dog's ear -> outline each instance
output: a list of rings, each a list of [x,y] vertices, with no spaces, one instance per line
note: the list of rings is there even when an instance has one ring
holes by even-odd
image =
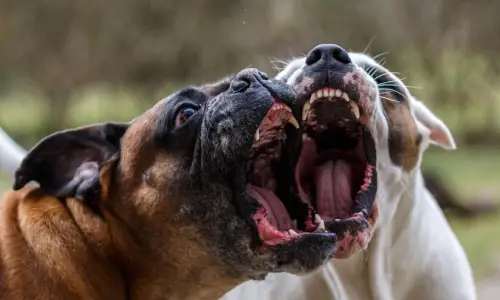
[[[456,145],[453,137],[449,129],[424,103],[417,99],[418,98],[413,97],[412,102],[413,110],[417,121],[421,123],[425,128],[429,130],[429,138],[432,143],[446,149],[452,150],[456,149]]]
[[[120,148],[120,141],[130,124],[123,123],[105,123],[96,125],[58,132],[46,137],[33,148],[29,152],[22,162],[15,176],[14,190],[20,189],[30,182],[35,181],[40,185],[40,189],[47,194],[59,197],[72,197],[84,201],[88,196],[97,194],[101,189],[100,176],[100,168],[102,164],[112,157],[119,154]]]

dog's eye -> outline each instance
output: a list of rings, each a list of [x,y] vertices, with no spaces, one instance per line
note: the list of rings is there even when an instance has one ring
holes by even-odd
[[[181,125],[186,122],[190,118],[197,112],[198,108],[190,106],[188,107],[184,107],[179,110],[175,118],[175,127],[177,127]]]

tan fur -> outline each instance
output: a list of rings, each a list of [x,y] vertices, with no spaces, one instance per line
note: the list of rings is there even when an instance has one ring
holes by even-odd
[[[410,112],[407,101],[400,103],[387,100],[388,101],[382,101],[384,112],[387,117],[389,128],[389,153],[392,159],[396,164],[400,165],[405,172],[409,172],[415,168],[419,161],[421,136],[418,130],[413,117]],[[393,96],[386,94],[383,96],[390,98]]]
[[[74,199],[59,199],[44,194],[35,186],[27,186],[20,190],[8,192],[2,201],[0,236],[1,249],[0,254],[0,300],[38,299],[65,300],[78,299],[215,299],[237,284],[237,280],[226,275],[219,263],[214,261],[204,246],[200,231],[187,220],[175,215],[182,203],[158,191],[169,191],[169,183],[178,168],[175,159],[168,159],[168,155],[154,150],[151,140],[157,108],[153,108],[134,122],[123,140],[121,161],[114,178],[109,170],[117,161],[115,156],[106,163],[101,172],[102,195],[99,204],[102,216],[98,215],[82,202]]]

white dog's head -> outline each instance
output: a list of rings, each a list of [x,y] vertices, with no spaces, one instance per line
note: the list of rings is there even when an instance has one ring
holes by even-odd
[[[347,52],[337,45],[326,44],[317,46],[305,57],[293,60],[276,76],[293,86],[298,95],[298,101],[302,117],[302,146],[295,174],[298,192],[302,200],[311,204],[325,222],[327,230],[337,233],[340,243],[335,258],[346,258],[359,250],[366,248],[370,240],[380,211],[390,200],[385,196],[389,186],[397,182],[407,182],[419,167],[423,152],[431,142],[450,150],[455,148],[454,140],[448,129],[424,104],[413,97],[398,77],[365,54]]]

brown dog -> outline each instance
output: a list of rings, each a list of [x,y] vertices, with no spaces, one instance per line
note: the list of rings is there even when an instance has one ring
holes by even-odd
[[[17,172],[13,191],[8,193],[2,201],[0,234],[1,240],[0,299],[142,299],[215,299],[244,280],[262,278],[269,272],[303,273],[317,268],[331,257],[335,249],[337,239],[334,233],[317,232],[318,223],[298,233],[278,228],[271,217],[274,213],[264,197],[256,199],[245,191],[259,179],[247,179],[248,170],[271,169],[263,157],[256,154],[266,139],[278,132],[283,140],[293,144],[296,121],[291,112],[295,99],[294,91],[283,82],[268,79],[264,74],[253,69],[246,69],[230,79],[208,86],[186,88],[170,96],[128,124],[108,123],[59,132],[44,139],[29,152]],[[271,176],[259,183],[271,189],[289,190],[286,183],[276,181],[277,176]],[[307,209],[293,212],[304,220],[310,220]],[[288,157],[279,155],[270,160],[274,163],[284,163]],[[35,180],[40,187],[26,185]],[[288,139],[282,133],[287,130]]]

